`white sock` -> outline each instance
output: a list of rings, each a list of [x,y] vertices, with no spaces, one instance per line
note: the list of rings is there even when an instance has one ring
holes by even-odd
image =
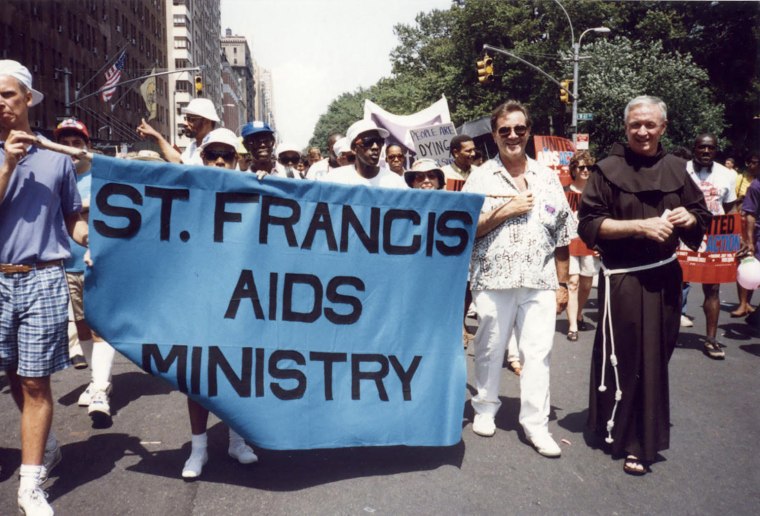
[[[191,453],[203,451],[207,448],[207,435],[204,431],[204,433],[197,435],[193,434],[191,438],[191,444],[192,448]]]
[[[20,493],[28,489],[34,489],[38,486],[42,467],[41,465],[28,465],[22,464],[20,468],[20,476],[19,493]]]
[[[55,449],[58,445],[58,442],[56,437],[52,429],[51,429],[48,434],[45,446],[45,451],[51,451]]]
[[[88,339],[79,341],[80,347],[81,345],[82,352],[88,362],[91,363],[92,359],[93,345],[93,339],[92,338]]]
[[[115,350],[111,345],[104,341],[98,341],[92,347],[92,357],[90,362],[90,366],[92,371],[92,381],[96,389],[101,390],[105,390],[110,385],[112,366],[115,355]]]
[[[240,445],[244,445],[245,443],[244,438],[236,432],[229,426],[229,447],[234,448]]]

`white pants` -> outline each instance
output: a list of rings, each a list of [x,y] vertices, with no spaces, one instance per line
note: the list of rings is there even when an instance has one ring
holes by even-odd
[[[550,358],[556,322],[556,296],[554,291],[523,288],[514,289],[473,291],[473,297],[478,311],[479,327],[474,340],[475,372],[475,386],[477,393],[471,400],[475,413],[495,415],[500,407],[499,389],[504,353],[514,327],[516,332],[520,358],[523,363],[520,379],[520,394],[521,404],[519,421],[529,438],[548,432],[548,419],[550,408]]]

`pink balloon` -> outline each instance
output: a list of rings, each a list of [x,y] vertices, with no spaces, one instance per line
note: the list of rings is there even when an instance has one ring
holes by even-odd
[[[751,258],[746,258],[742,260],[737,270],[737,282],[744,288],[748,290],[754,290],[760,287],[760,261],[759,261],[753,257]]]

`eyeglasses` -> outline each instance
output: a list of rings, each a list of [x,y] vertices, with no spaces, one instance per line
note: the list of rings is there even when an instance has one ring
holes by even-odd
[[[434,171],[429,171],[427,172],[415,172],[413,178],[413,182],[416,183],[422,182],[426,179],[433,181],[439,179],[438,174]]]
[[[404,158],[405,157],[401,154],[394,154],[392,155],[387,155],[387,159],[392,161],[399,160],[403,160]]]
[[[366,136],[358,139],[357,143],[361,145],[363,148],[368,149],[375,145],[381,147],[385,144],[385,139],[379,136]]]
[[[286,165],[292,164],[293,165],[297,165],[301,160],[300,156],[281,156],[278,160],[281,164]]]
[[[225,151],[203,150],[203,158],[207,161],[211,162],[215,161],[220,158],[227,162],[230,162],[234,160],[236,153],[235,151]]]
[[[272,147],[274,146],[274,138],[269,134],[262,136],[254,136],[244,139],[243,143],[245,147],[249,149],[256,148],[261,146]]]
[[[525,135],[527,131],[527,126],[523,125],[516,125],[518,126],[511,127],[505,126],[501,127],[497,130],[497,134],[503,137],[507,137],[513,132],[516,136],[521,137]]]
[[[591,168],[587,165],[580,165],[576,167],[578,171],[583,170],[588,170]]]
[[[186,123],[190,124],[194,124],[200,121],[201,117],[198,116],[186,115],[185,118]]]

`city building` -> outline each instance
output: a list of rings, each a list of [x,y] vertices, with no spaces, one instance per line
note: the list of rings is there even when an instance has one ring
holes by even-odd
[[[244,93],[243,98],[245,106],[245,112],[241,117],[247,121],[255,120],[255,108],[254,103],[255,99],[254,68],[251,52],[246,39],[244,36],[232,35],[231,29],[227,28],[224,35],[221,39],[222,48],[225,56],[232,69],[236,75],[241,88]]]
[[[222,70],[221,74],[222,84],[222,107],[220,115],[224,126],[234,132],[239,133],[239,128],[249,120],[246,115],[247,109],[242,81],[239,78],[233,67],[227,60],[224,53],[222,55]]]
[[[15,59],[28,67],[32,74],[35,88],[45,93],[45,100],[30,111],[32,129],[49,134],[60,119],[66,116],[75,116],[87,124],[96,147],[138,142],[135,130],[142,117],[147,117],[149,110],[140,93],[141,81],[127,82],[167,67],[166,2],[170,0],[85,0],[66,2],[42,0],[3,0],[0,4],[0,59]],[[167,75],[156,78],[156,118],[151,123],[163,134],[168,135],[171,122]],[[123,51],[125,55],[121,78],[112,96],[107,101],[95,92],[104,86],[106,74]]]
[[[268,123],[270,127],[275,128],[275,111],[273,95],[273,85],[271,73],[270,71],[261,67],[254,61],[254,78],[256,89],[254,118]]]
[[[174,70],[199,66],[200,70],[171,75],[168,88],[168,94],[172,107],[170,140],[183,150],[190,142],[183,134],[181,124],[183,119],[182,110],[195,96],[202,96],[211,100],[214,104],[221,118],[222,112],[222,54],[220,38],[221,28],[220,0],[166,0],[172,3],[166,11],[166,22],[168,29],[168,61],[170,69]],[[196,89],[196,84],[202,86],[201,90]]]

